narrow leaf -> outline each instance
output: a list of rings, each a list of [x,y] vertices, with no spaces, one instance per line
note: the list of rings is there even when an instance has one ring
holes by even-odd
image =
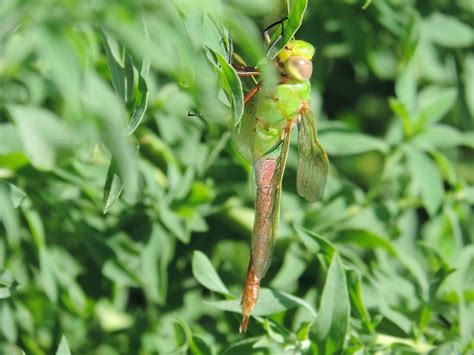
[[[125,130],[125,134],[129,135],[133,133],[139,125],[143,118],[147,108],[148,100],[149,93],[147,83],[145,77],[141,74],[139,74],[138,79],[138,85],[134,93],[133,106],[133,110],[131,118],[129,123]]]
[[[114,87],[116,93],[123,99],[125,99],[125,85],[124,70],[122,60],[120,57],[118,43],[103,30],[102,30],[101,34],[109,69],[111,73],[112,79],[112,83]]]
[[[308,1],[306,0],[295,0],[288,16],[288,20],[284,22],[283,26],[282,37],[275,45],[271,47],[267,55],[270,59],[274,59],[278,54],[287,44],[294,36],[297,31],[301,25]]]
[[[131,57],[130,53],[126,52],[125,55],[124,68],[125,90],[125,102],[129,103],[132,99],[134,94],[135,74],[135,69],[133,63],[132,57]]]
[[[417,186],[420,195],[424,205],[431,217],[439,210],[444,198],[444,190],[441,178],[436,166],[428,156],[412,146],[405,146],[405,151],[409,170],[412,177]]]
[[[395,88],[396,96],[404,106],[409,113],[413,112],[415,108],[416,100],[416,79],[413,64],[409,63],[405,68],[401,74],[398,78],[396,82]]]
[[[214,55],[217,60],[217,63],[213,63],[216,69],[220,76],[221,84],[228,99],[231,103],[233,113],[234,125],[238,125],[242,116],[244,108],[244,104],[242,84],[238,75],[235,70],[220,53],[210,48],[206,48]]]
[[[369,332],[373,332],[374,326],[371,320],[370,315],[363,301],[362,292],[362,285],[360,273],[357,269],[351,269],[346,271],[348,282],[348,288],[350,296],[351,301],[358,313],[365,326]]]
[[[334,254],[330,265],[328,271],[325,284],[322,295],[318,315],[315,324],[315,332],[321,354],[335,354],[342,350],[349,323],[350,306],[346,280],[342,265],[338,255]]]
[[[173,256],[174,248],[173,240],[159,224],[155,223],[152,228],[149,240],[141,255],[141,272],[140,277],[142,281],[144,290],[150,299],[160,304],[164,304],[166,300],[167,289],[168,285],[168,267]]]
[[[104,214],[106,214],[119,197],[123,189],[123,185],[117,173],[117,169],[116,164],[113,158],[112,158],[108,168],[106,180],[103,192],[103,206],[102,210]]]

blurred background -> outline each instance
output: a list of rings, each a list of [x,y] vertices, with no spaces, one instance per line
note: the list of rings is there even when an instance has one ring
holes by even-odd
[[[287,15],[285,1],[185,1],[52,1],[3,0],[0,4],[0,354],[54,354],[68,354],[130,354],[181,353],[203,354],[294,353],[466,354],[474,350],[474,233],[472,216],[474,200],[474,43],[473,30],[474,6],[471,0],[309,0],[297,37],[316,46],[311,101],[317,122],[319,137],[331,160],[330,175],[323,200],[310,205],[295,194],[297,147],[292,145],[284,181],[279,238],[256,312],[246,336],[238,334],[238,305],[247,266],[253,217],[252,167],[236,151],[229,134],[231,110],[222,89],[226,85],[204,46],[226,55],[224,38],[232,37],[235,49],[250,65],[257,65],[265,54],[261,31],[272,22]],[[187,116],[190,110],[202,116]]]

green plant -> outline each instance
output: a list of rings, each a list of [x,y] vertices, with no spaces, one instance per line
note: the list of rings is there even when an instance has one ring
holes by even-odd
[[[298,198],[295,189],[296,147],[291,146],[283,188],[280,233],[271,266],[247,338],[238,334],[238,304],[246,266],[253,211],[250,167],[241,158],[229,140],[227,116],[239,114],[235,90],[223,95],[222,82],[204,47],[225,52],[226,33],[232,37],[236,51],[250,64],[257,64],[264,54],[260,29],[286,14],[282,1],[149,1],[123,2],[43,1],[3,0],[0,11],[0,352],[10,354],[76,353],[84,354],[175,353],[338,353],[468,353],[473,350],[473,246],[472,209],[474,198],[472,159],[474,105],[472,7],[469,1],[336,1],[320,0],[310,1],[297,36],[317,46],[312,100],[318,119],[319,136],[330,157],[331,172],[323,201],[310,205]],[[186,115],[191,109],[203,114],[205,121]]]

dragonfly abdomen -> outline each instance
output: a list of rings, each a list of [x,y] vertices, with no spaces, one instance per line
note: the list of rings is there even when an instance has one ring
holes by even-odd
[[[255,162],[256,200],[255,204],[256,212],[252,237],[251,248],[252,261],[254,266],[254,272],[259,279],[263,278],[268,270],[275,241],[275,229],[278,222],[278,215],[275,210],[279,201],[276,201],[278,195],[277,190],[280,184],[276,181],[279,159],[269,159],[261,158]]]

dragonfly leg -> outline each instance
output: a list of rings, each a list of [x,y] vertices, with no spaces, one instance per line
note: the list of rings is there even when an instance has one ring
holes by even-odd
[[[239,76],[243,77],[252,76],[256,76],[261,74],[259,70],[255,67],[250,66],[236,65],[234,64],[233,66]]]
[[[243,317],[239,329],[240,334],[247,331],[250,315],[254,308],[257,301],[260,287],[260,280],[253,270],[253,263],[251,258],[249,262],[249,265],[245,282],[244,287],[241,303],[241,308]]]
[[[262,85],[258,84],[254,87],[248,92],[247,93],[244,98],[244,104],[247,104],[257,93],[260,90],[261,86]]]
[[[309,102],[302,102],[298,110],[298,112],[300,115],[301,116],[308,112],[309,111],[313,111],[308,103]]]

